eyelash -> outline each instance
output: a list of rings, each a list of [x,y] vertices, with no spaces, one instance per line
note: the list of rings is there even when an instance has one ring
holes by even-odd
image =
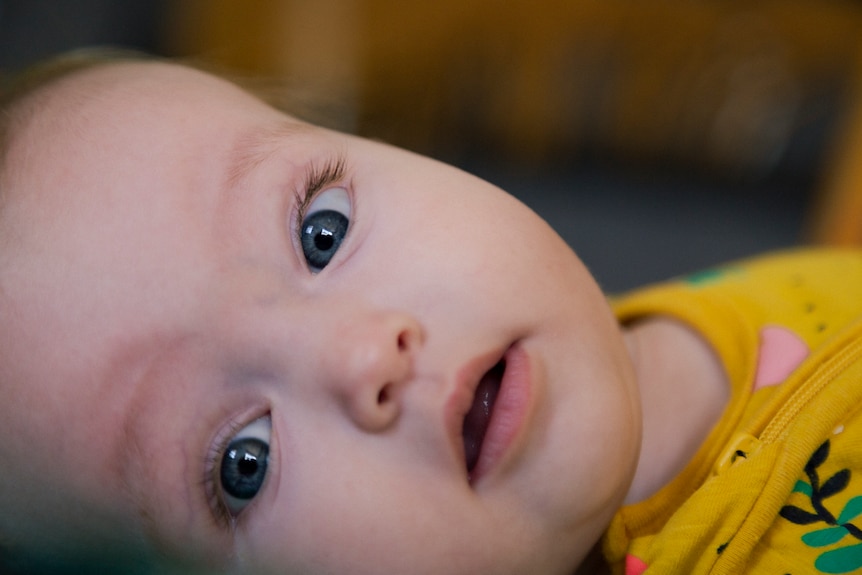
[[[236,517],[231,514],[219,494],[221,462],[234,436],[242,430],[248,423],[238,420],[230,422],[227,426],[220,431],[207,452],[202,483],[210,508],[212,509],[219,524],[231,529],[235,524]],[[247,421],[254,421],[253,417]]]
[[[316,194],[326,188],[342,181],[345,177],[347,169],[346,157],[340,153],[319,167],[314,164],[308,166],[302,188],[295,194],[297,206],[295,229],[300,230],[309,206]]]

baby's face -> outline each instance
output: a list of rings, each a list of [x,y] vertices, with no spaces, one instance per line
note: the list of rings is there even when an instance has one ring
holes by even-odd
[[[165,552],[205,559],[215,568],[268,572],[380,574],[568,573],[591,545],[626,491],[638,455],[638,416],[628,356],[604,298],[582,264],[544,222],[517,201],[489,184],[445,165],[391,147],[299,123],[219,79],[177,66],[140,63],[113,65],[79,74],[50,89],[40,110],[10,148],[0,226],[4,328],[0,337],[4,398],[0,410],[6,436],[0,455],[21,465],[0,481],[0,503],[31,518],[34,532],[79,533],[102,528],[137,533]]]

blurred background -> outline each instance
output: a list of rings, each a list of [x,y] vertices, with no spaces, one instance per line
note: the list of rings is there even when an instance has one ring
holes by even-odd
[[[99,43],[131,47],[161,55],[189,57],[239,76],[262,76],[283,82],[301,115],[332,127],[380,139],[453,163],[504,187],[543,215],[583,258],[605,289],[614,292],[765,250],[807,243],[862,243],[862,132],[862,2],[847,0],[653,0],[649,3],[625,0],[199,0],[0,0],[0,73],[7,74],[60,51]]]

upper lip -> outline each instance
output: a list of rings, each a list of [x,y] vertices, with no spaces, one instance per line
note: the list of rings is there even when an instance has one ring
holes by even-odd
[[[446,403],[445,414],[448,433],[461,466],[467,475],[462,432],[465,418],[472,407],[477,389],[483,376],[504,359],[509,346],[497,349],[484,353],[467,362],[457,373],[454,389],[450,393]]]

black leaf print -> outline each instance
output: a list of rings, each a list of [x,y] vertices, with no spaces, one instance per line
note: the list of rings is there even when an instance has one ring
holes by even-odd
[[[782,517],[798,525],[806,525],[815,523],[821,520],[817,514],[806,511],[794,505],[786,505],[779,512]]]
[[[805,467],[805,471],[812,471],[821,465],[828,457],[830,449],[830,442],[827,440],[816,450],[809,460]]]
[[[819,492],[820,498],[826,498],[838,493],[846,488],[850,480],[850,469],[844,469],[831,476],[821,487]]]

